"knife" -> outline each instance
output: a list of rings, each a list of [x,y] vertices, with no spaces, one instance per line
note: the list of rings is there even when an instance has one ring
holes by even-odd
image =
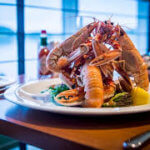
[[[150,130],[148,131],[147,131],[132,138],[128,140],[123,143],[123,148],[126,149],[138,149],[145,145],[149,140],[150,142]]]

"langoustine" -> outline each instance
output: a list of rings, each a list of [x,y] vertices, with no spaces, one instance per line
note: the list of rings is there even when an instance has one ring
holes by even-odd
[[[81,29],[76,33],[67,39],[57,47],[50,52],[48,57],[47,58],[47,65],[49,69],[50,70],[56,72],[61,72],[61,71],[63,68],[74,60],[77,59],[82,53],[82,55],[88,52],[88,46],[85,45],[87,44],[84,44],[88,39],[89,38],[92,31],[94,30],[98,23],[96,22],[94,22],[87,25]]]
[[[84,98],[85,96],[84,106],[87,107],[101,107],[103,103],[104,99],[103,96],[104,98],[104,89],[103,85],[102,76],[100,71],[98,67],[94,66],[89,66],[87,62],[86,65],[85,63],[82,69],[81,74],[81,75],[83,79],[83,83],[85,94]]]
[[[124,67],[120,66],[118,67],[123,71],[121,72],[119,69],[119,73],[125,72],[127,73],[127,77],[128,76],[134,77],[134,79],[136,86],[138,86],[146,90],[148,90],[149,86],[149,80],[148,75],[147,66],[143,60],[140,54],[131,40],[124,30],[119,26],[117,24],[117,28],[119,32],[116,32],[117,34],[112,35],[112,38],[110,35],[110,39],[105,42],[108,43],[112,45],[114,47],[118,49],[113,51],[115,52],[109,51],[111,52],[107,51],[106,53],[100,55],[93,60],[91,61],[91,65],[98,66],[108,63],[108,59],[104,59],[107,58],[108,58],[109,54],[112,58],[112,55],[114,55],[114,57],[120,54],[120,56],[118,62],[120,62],[124,63]],[[109,21],[108,23],[110,24]]]
[[[118,39],[119,43],[122,48],[122,55],[121,59],[125,61],[125,70],[128,74],[129,75],[134,77],[134,82],[135,80],[136,85],[146,90],[148,90],[149,86],[149,80],[148,75],[147,66],[144,61],[140,54],[129,37],[121,27],[121,30],[120,35]]]
[[[103,102],[114,95],[116,87],[113,81],[111,80],[107,80],[107,84],[104,84],[103,86],[103,81],[100,69],[98,67],[89,65],[89,62],[87,62],[82,66],[81,73],[82,83],[82,87],[79,87],[75,89],[71,89],[67,91],[65,91],[59,94],[55,97],[55,101],[60,104],[62,105],[69,106],[82,105],[85,107],[93,107],[98,108],[102,106]]]
[[[74,35],[65,41],[57,48],[52,51],[49,55],[48,59],[48,63],[49,69],[60,73],[63,79],[71,88],[75,85],[75,89],[68,90],[61,93],[56,96],[55,99],[58,103],[62,104],[66,104],[71,106],[79,104],[84,104],[85,107],[101,107],[105,99],[112,97],[115,92],[115,85],[112,79],[108,78],[112,82],[106,82],[107,84],[103,81],[106,80],[108,76],[113,76],[114,68],[125,80],[119,82],[126,86],[124,89],[127,90],[131,90],[132,86],[133,86],[129,77],[127,76],[133,76],[135,81],[136,85],[141,87],[147,90],[149,82],[148,81],[147,69],[139,53],[127,35],[122,29],[119,25],[115,26],[109,21],[104,22],[97,22],[90,24],[82,29]],[[67,73],[66,68],[67,70],[73,61],[75,67],[70,70],[72,71]],[[108,44],[112,46],[115,50],[108,49],[104,44]],[[95,28],[96,34],[93,33],[94,37],[89,36]],[[77,79],[78,75],[81,81],[80,85]],[[133,58],[134,63],[130,61],[129,58]],[[123,62],[123,66],[119,65]]]
[[[85,54],[89,52],[90,48],[90,47],[87,42],[92,32],[96,27],[98,24],[98,22],[94,22],[87,25],[81,29],[76,33],[68,38],[57,47],[50,52],[47,58],[47,65],[48,69],[54,72],[59,72],[60,76],[61,79],[71,88],[75,85],[77,85],[76,80],[72,79],[74,78],[70,76],[71,72],[69,72],[68,65],[80,58]]]

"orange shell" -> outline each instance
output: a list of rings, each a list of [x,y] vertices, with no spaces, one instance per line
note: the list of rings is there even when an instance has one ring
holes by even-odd
[[[84,106],[87,107],[97,107],[95,108],[101,107],[101,106],[103,103],[103,94],[104,96],[103,83],[101,73],[98,67],[94,66],[88,66],[88,64],[85,64],[82,69],[81,73],[83,77],[84,90],[86,94],[85,95],[85,101]]]

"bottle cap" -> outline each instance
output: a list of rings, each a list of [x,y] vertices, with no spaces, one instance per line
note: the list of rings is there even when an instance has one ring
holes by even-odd
[[[46,34],[46,30],[42,30],[41,33],[42,34]]]

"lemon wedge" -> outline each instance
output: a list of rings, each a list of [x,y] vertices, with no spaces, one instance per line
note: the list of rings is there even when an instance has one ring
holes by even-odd
[[[131,92],[131,95],[133,102],[134,107],[135,105],[139,105],[150,104],[150,94],[146,91],[143,89],[139,87],[135,87]]]

